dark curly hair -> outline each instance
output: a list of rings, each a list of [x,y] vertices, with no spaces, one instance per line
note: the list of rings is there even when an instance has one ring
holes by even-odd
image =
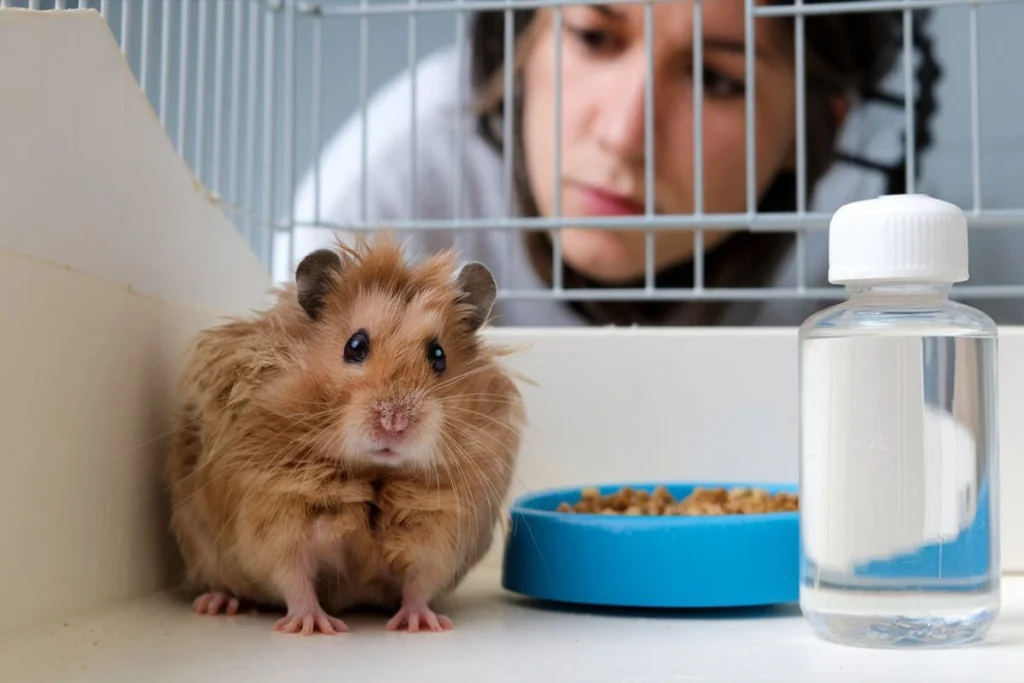
[[[902,99],[880,93],[879,82],[893,67],[902,43],[902,13],[881,12],[838,15],[810,15],[805,17],[806,111],[806,173],[808,193],[839,156],[836,143],[841,122],[830,104],[837,96],[889,100],[902,107]],[[478,13],[473,24],[471,78],[478,105],[478,133],[500,153],[503,149],[503,112],[505,95],[502,85],[505,33],[505,12],[486,11]],[[791,234],[740,232],[705,255],[704,281],[708,287],[762,287],[792,247],[795,237]],[[586,317],[598,324],[655,324],[678,321],[679,306],[689,307],[685,319],[692,324],[713,324],[725,310],[722,302],[596,302],[571,304]],[[531,218],[539,215],[526,178],[521,131],[522,90],[513,93],[512,151],[515,189],[520,214]],[[759,212],[788,212],[796,210],[797,183],[794,173],[780,172],[759,202]],[[530,232],[525,237],[531,260],[539,275],[551,282],[552,246],[546,232]],[[693,282],[693,264],[676,265],[657,274],[658,287],[691,287]],[[520,43],[536,14],[536,9],[513,10],[515,40]],[[604,285],[590,281],[563,264],[563,286],[599,289]],[[926,126],[918,124],[918,152],[928,140]],[[892,169],[883,169],[894,179],[899,175]],[[791,36],[794,24],[790,18],[786,23]]]

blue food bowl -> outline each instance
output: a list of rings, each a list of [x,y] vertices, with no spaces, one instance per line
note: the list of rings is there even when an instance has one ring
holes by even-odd
[[[633,516],[557,512],[560,503],[574,504],[581,498],[582,488],[563,488],[526,495],[513,502],[505,545],[502,586],[511,592],[546,601],[613,607],[658,608],[727,608],[772,605],[797,601],[799,596],[799,512],[709,516]],[[664,485],[678,502],[697,488],[761,488],[771,493],[797,493],[797,485],[696,482]],[[652,492],[658,483],[625,483],[596,486],[603,497],[626,487]]]

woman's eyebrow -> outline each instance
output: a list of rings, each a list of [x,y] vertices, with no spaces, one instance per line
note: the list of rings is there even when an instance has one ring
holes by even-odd
[[[598,4],[591,4],[586,7],[596,12],[609,19],[616,20],[620,20],[624,19],[624,15],[615,8],[611,6]]]
[[[703,35],[703,48],[708,50],[735,53],[741,55],[745,54],[745,40],[735,38]],[[590,4],[586,7],[613,21],[624,21],[627,17],[614,6],[598,4]],[[771,60],[774,55],[760,46],[755,46],[755,54],[758,58]]]
[[[722,37],[704,36],[702,45],[705,50],[711,50],[734,53],[744,55],[746,50],[745,40]],[[763,59],[770,59],[774,56],[770,50],[763,49],[763,47],[755,45],[754,51],[756,56]]]

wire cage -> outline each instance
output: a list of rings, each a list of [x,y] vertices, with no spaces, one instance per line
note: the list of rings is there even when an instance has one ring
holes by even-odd
[[[50,10],[94,9],[103,13],[142,89],[182,158],[217,199],[278,282],[287,279],[308,245],[297,238],[305,230],[370,230],[383,227],[409,232],[500,233],[510,246],[521,231],[552,231],[549,287],[520,287],[499,271],[499,298],[580,301],[599,296],[604,300],[813,301],[835,299],[841,294],[819,276],[830,213],[842,203],[885,193],[928,192],[959,204],[967,214],[972,236],[972,283],[956,288],[957,296],[982,300],[1005,321],[1023,320],[1024,280],[1013,282],[1015,230],[1024,222],[1024,188],[1014,174],[1024,150],[1024,132],[1014,130],[1014,108],[1024,95],[1011,66],[1020,50],[1011,28],[1024,20],[1024,8],[1006,0],[783,0],[767,3],[743,0],[744,37],[754,36],[763,19],[791,18],[795,75],[793,205],[790,210],[761,211],[757,187],[756,66],[755,41],[744,40],[744,208],[714,212],[706,206],[706,116],[703,16],[710,0],[680,0],[692,7],[693,45],[686,76],[694,81],[692,122],[692,211],[658,211],[654,168],[659,154],[671,154],[655,140],[654,40],[646,40],[643,129],[644,211],[638,216],[582,217],[562,214],[562,174],[555,172],[554,206],[549,217],[522,215],[516,204],[514,136],[518,133],[514,97],[504,97],[492,183],[501,185],[501,211],[479,211],[469,194],[466,166],[456,162],[443,184],[422,158],[435,131],[415,118],[436,87],[421,75],[434,57],[447,49],[466,123],[454,128],[451,159],[461,160],[480,123],[471,113],[471,33],[485,21],[492,22],[504,65],[514,64],[523,16],[548,9],[558,29],[570,5],[551,0],[2,0],[0,6]],[[835,162],[813,187],[809,181],[807,24],[818,16],[898,12],[892,65],[879,84],[861,92],[839,134]],[[717,287],[707,281],[705,236],[716,229],[793,235],[791,278],[776,286]],[[573,227],[643,232],[645,274],[628,286],[568,287],[558,235]],[[655,230],[694,232],[691,282],[661,285],[655,271]],[[322,214],[323,196],[333,191],[326,151],[334,142],[355,188],[350,195],[359,205],[341,224]],[[387,144],[387,110],[409,112],[403,163],[376,169],[375,150]],[[563,31],[554,30],[554,166],[561,169],[563,125]],[[368,209],[377,184],[390,175],[403,178],[385,218]],[[657,6],[678,0],[602,0],[601,5],[642,7],[644,37],[654,35]],[[424,209],[422,197],[436,185],[449,212]],[[521,86],[512,68],[504,68],[501,85],[506,94]],[[1012,236],[984,243],[987,233]],[[1009,276],[990,264],[1002,258]]]

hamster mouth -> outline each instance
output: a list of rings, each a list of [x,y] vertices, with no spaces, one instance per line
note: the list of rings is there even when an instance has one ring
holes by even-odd
[[[406,460],[406,454],[403,449],[400,449],[394,446],[386,446],[382,444],[374,444],[368,451],[369,460],[380,465],[393,466],[397,466]]]

